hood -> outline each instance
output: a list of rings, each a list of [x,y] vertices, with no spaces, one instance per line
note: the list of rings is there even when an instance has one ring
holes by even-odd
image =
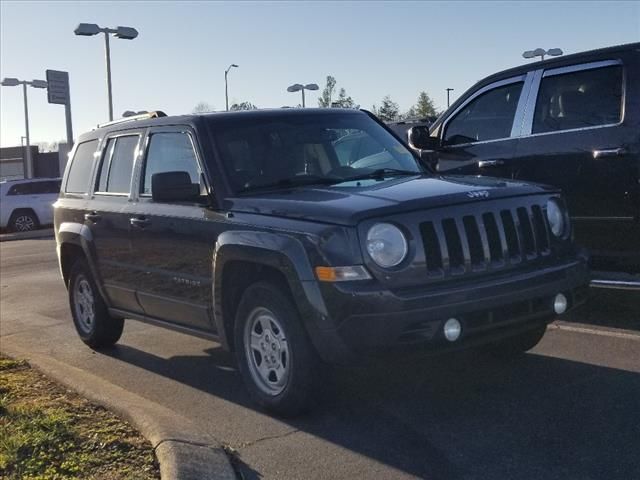
[[[227,199],[227,208],[232,211],[267,215],[343,225],[355,225],[364,219],[419,210],[526,195],[548,194],[558,190],[551,187],[530,183],[484,177],[458,176],[410,176],[345,182],[329,186],[306,186],[249,194]]]

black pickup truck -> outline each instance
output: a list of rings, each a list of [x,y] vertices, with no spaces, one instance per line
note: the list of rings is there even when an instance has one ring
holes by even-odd
[[[125,317],[213,339],[235,352],[247,389],[259,404],[280,413],[294,414],[307,406],[321,382],[322,362],[353,363],[391,355],[422,354],[481,345],[500,355],[520,354],[539,343],[548,322],[584,301],[588,279],[587,260],[574,246],[565,202],[557,189],[522,182],[460,176],[444,177],[424,169],[412,152],[369,113],[339,109],[286,109],[168,117],[155,113],[115,121],[81,136],[74,148],[55,207],[55,231],[62,278],[67,286],[74,324],[81,339],[92,348],[107,347],[119,341]],[[355,161],[343,138],[361,135],[380,146],[375,153]]]
[[[577,243],[589,249],[593,274],[592,286],[640,290],[640,42],[554,58],[509,69],[485,78],[465,92],[430,128],[413,127],[409,144],[422,152],[423,158],[441,173],[479,175],[538,182],[559,187],[565,196],[575,229]]]

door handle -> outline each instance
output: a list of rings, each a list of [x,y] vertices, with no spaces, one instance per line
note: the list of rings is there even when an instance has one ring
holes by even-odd
[[[97,214],[97,212],[93,211],[95,212],[87,213],[84,216],[84,217],[86,221],[91,221],[89,222],[95,223],[101,219],[101,215]]]
[[[483,168],[501,166],[505,164],[504,160],[497,159],[499,160],[486,160],[480,161],[478,162],[478,166],[479,168]]]
[[[151,224],[150,220],[144,217],[134,217],[130,218],[130,225],[140,228],[144,228]]]
[[[598,159],[606,157],[612,157],[622,155],[626,152],[624,148],[619,147],[619,148],[596,150],[592,152],[594,159]]]

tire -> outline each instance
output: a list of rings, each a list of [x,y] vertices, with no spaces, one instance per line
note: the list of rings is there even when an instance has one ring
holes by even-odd
[[[259,282],[247,288],[242,297],[237,310],[234,332],[235,351],[240,371],[245,385],[251,396],[262,408],[282,416],[295,416],[309,409],[315,396],[317,389],[320,366],[319,358],[302,325],[301,318],[289,297],[273,284],[265,282]]]
[[[112,346],[119,340],[123,332],[124,320],[120,318],[115,318],[109,315],[107,307],[98,289],[85,259],[79,259],[73,265],[70,272],[68,293],[73,320],[78,335],[85,344],[94,349],[99,349]]]
[[[490,346],[489,351],[495,356],[501,358],[512,358],[521,355],[535,347],[542,339],[545,334],[547,325],[544,323],[530,330],[509,338],[503,340]]]
[[[39,228],[39,221],[37,215],[31,210],[18,210],[13,212],[10,219],[8,224],[10,231],[15,232],[24,232],[31,231],[35,230]]]

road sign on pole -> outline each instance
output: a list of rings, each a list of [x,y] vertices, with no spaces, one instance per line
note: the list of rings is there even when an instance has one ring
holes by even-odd
[[[68,72],[51,70],[46,70],[46,75],[48,87],[48,102],[52,104],[60,104],[65,105],[65,110],[67,137],[68,148],[71,148],[73,144],[73,139],[71,113],[69,82],[69,76]]]

